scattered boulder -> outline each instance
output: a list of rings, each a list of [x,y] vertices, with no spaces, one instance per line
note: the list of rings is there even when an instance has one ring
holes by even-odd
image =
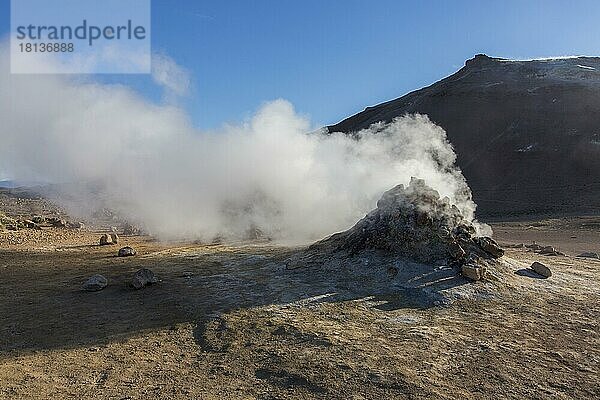
[[[582,258],[587,258],[600,259],[600,257],[598,253],[592,252],[585,252],[578,255],[577,256],[577,257]]]
[[[121,257],[135,256],[137,253],[132,247],[128,246],[121,248],[118,252],[118,256]]]
[[[463,276],[470,279],[474,281],[478,281],[484,279],[485,279],[486,271],[485,267],[472,264],[466,264],[462,266],[461,272]]]
[[[116,232],[115,234],[114,232],[112,233],[110,233],[111,240],[113,244],[118,244],[119,240],[119,237]]]
[[[108,234],[103,234],[100,238],[99,242],[100,246],[109,245],[113,244],[112,239]]]
[[[545,254],[549,254],[554,253],[556,252],[555,248],[551,246],[545,246],[539,249],[539,253],[543,255]]]
[[[135,290],[140,289],[144,287],[158,282],[158,280],[153,272],[150,269],[144,268],[137,271],[134,275],[132,279],[131,284]]]
[[[548,267],[541,263],[536,261],[537,262],[533,262],[530,268],[538,274],[546,278],[548,278],[552,276],[552,272],[551,271]]]
[[[107,278],[100,274],[98,274],[89,278],[83,285],[83,289],[87,291],[98,291],[103,289],[107,286],[108,282]]]
[[[538,251],[540,255],[555,256],[565,256],[565,254],[555,249],[554,247],[550,246],[544,246]]]
[[[524,246],[534,251],[538,251],[542,249],[543,247],[535,242],[532,242],[534,243]]]
[[[557,250],[552,246],[547,246],[541,245],[535,242],[531,243],[533,244],[525,245],[525,247],[530,249],[535,252],[536,252],[541,255],[552,256],[565,256],[566,254]]]

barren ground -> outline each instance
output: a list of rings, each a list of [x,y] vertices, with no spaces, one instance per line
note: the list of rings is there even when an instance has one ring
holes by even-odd
[[[104,398],[108,399],[187,398],[223,399],[330,398],[348,399],[397,398],[456,398],[479,399],[506,398],[600,398],[600,261],[573,257],[583,251],[600,251],[600,217],[571,217],[564,219],[493,224],[498,241],[505,243],[537,242],[557,246],[567,257],[540,256],[525,249],[508,249],[498,282],[459,282],[458,287],[485,287],[490,296],[465,296],[448,305],[424,305],[413,302],[409,291],[387,296],[367,287],[359,294],[352,289],[363,282],[333,281],[317,267],[287,271],[283,261],[295,250],[263,244],[205,245],[186,243],[159,243],[142,236],[122,237],[119,246],[95,246],[100,232],[53,228],[0,233],[0,398]],[[142,267],[152,268],[162,282],[135,292],[127,286],[133,272]],[[107,289],[92,293],[81,291],[81,283],[98,272],[110,280]],[[516,272],[537,260],[549,265],[554,275],[548,279]],[[120,245],[131,245],[139,251],[136,257],[122,259],[114,256]]]

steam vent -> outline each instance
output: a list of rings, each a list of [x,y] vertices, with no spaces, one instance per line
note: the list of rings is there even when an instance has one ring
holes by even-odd
[[[463,266],[463,274],[467,275],[464,266],[471,265],[475,268],[483,261],[501,257],[505,253],[494,240],[488,237],[477,237],[475,228],[471,222],[465,219],[457,207],[451,204],[448,198],[441,198],[438,192],[427,186],[424,180],[413,178],[408,186],[399,185],[386,192],[377,203],[377,207],[350,229],[313,244],[310,249],[324,251],[330,250],[345,252],[351,257],[366,251],[376,250],[425,264],[442,263],[458,267]]]

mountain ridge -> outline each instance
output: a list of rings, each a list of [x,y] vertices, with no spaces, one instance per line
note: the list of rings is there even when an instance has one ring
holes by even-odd
[[[600,212],[600,122],[594,115],[600,115],[600,57],[587,56],[524,60],[512,60],[479,54],[467,61],[461,69],[433,84],[367,109],[326,128],[331,132],[349,133],[364,129],[377,122],[388,122],[401,115],[417,113],[427,114],[432,121],[444,128],[457,153],[457,162],[473,191],[474,199],[479,206],[479,215],[488,217],[529,214],[592,213]]]

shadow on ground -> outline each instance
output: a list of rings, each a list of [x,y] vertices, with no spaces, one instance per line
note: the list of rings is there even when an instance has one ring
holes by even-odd
[[[546,277],[540,275],[536,273],[536,272],[532,270],[527,268],[523,268],[516,271],[514,273],[520,276],[527,277],[535,279],[546,279]]]
[[[183,322],[198,323],[196,339],[201,346],[206,346],[202,339],[206,324],[221,323],[213,316],[233,310],[272,304],[283,304],[300,301],[319,302],[335,302],[370,297],[378,301],[378,309],[389,311],[400,308],[426,308],[438,304],[439,291],[466,283],[453,269],[427,267],[430,271],[423,273],[423,265],[411,264],[398,267],[399,273],[391,274],[389,265],[363,265],[361,261],[338,260],[324,264],[287,270],[285,261],[298,250],[269,247],[198,247],[179,252],[149,254],[125,259],[109,257],[105,250],[92,247],[69,251],[42,252],[0,251],[0,278],[3,282],[0,297],[0,353],[4,356],[45,349],[82,347],[101,344],[123,339],[140,332],[167,327]],[[152,269],[161,280],[158,284],[136,291],[127,286],[134,272],[143,267]],[[109,279],[109,287],[99,292],[83,292],[80,287],[86,278],[99,272]],[[267,371],[261,371],[275,379],[285,379]],[[220,331],[218,326],[210,331]]]

